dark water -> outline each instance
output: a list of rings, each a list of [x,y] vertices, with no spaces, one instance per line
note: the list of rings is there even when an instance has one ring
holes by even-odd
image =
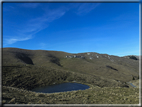
[[[77,83],[63,83],[61,84],[53,85],[44,87],[36,88],[30,91],[38,92],[47,93],[61,92],[69,91],[78,90],[84,90],[89,88],[89,86]]]

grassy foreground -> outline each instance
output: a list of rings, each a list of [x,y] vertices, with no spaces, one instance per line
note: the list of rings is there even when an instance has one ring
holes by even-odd
[[[138,104],[139,102],[139,88],[128,88],[126,84],[112,80],[108,80],[95,76],[88,75],[86,74],[84,75],[79,73],[75,73],[73,72],[53,69],[49,69],[42,67],[35,67],[31,65],[27,66],[13,66],[3,67],[3,77],[2,98],[2,103],[5,104]],[[90,86],[90,88],[85,90],[73,91],[67,92],[53,93],[47,94],[49,93],[38,93],[30,91],[32,89],[36,87],[46,86],[47,85],[51,85],[54,83],[58,84],[59,83],[67,82],[71,82],[75,80],[79,83],[85,84]]]
[[[93,85],[89,85],[90,87],[89,89],[76,91],[72,91],[56,93],[49,93],[51,94],[45,93],[38,93],[30,91],[28,91],[16,88],[5,86],[3,86],[3,91],[2,96],[3,94],[3,101],[1,101],[5,104],[139,104],[139,89],[137,88],[119,88],[121,87],[113,88],[107,87],[101,88],[96,86],[94,87]]]

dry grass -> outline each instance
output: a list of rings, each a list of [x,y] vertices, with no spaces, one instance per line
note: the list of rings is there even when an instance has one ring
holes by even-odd
[[[22,104],[63,104],[138,104],[139,99],[138,96],[139,95],[138,88],[124,88],[128,86],[127,82],[131,81],[133,78],[136,79],[138,78],[138,60],[135,60],[126,58],[122,58],[115,56],[110,56],[111,60],[108,59],[108,55],[104,54],[92,53],[88,56],[87,53],[81,53],[77,55],[85,56],[85,59],[73,58],[69,59],[64,57],[67,55],[71,55],[71,54],[63,52],[50,51],[32,50],[26,50],[14,48],[4,48],[3,51],[3,66],[2,73],[3,95],[3,101],[2,99],[3,104],[13,103]],[[37,87],[46,86],[65,82],[72,82],[74,81],[91,86],[89,89],[76,91],[47,94],[31,92],[30,90]],[[134,86],[138,84],[137,81],[133,81]],[[99,59],[95,57],[96,54],[99,55]],[[90,57],[94,57],[91,61]],[[106,66],[110,66],[109,68]],[[112,61],[113,58],[113,63]]]
[[[23,90],[17,89],[19,88],[12,89],[12,87],[6,87],[3,86],[3,103],[13,103],[22,104],[20,103],[28,104],[32,103],[33,104],[138,104],[139,102],[139,93],[137,88],[115,88],[105,87],[107,88],[91,87],[90,89],[75,91],[64,92],[56,93],[49,93],[51,94],[45,93],[38,93],[30,91],[25,91],[23,94]],[[6,93],[8,94],[4,94],[4,93]]]

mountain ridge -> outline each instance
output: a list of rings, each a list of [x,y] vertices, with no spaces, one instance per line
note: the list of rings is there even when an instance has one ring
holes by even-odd
[[[134,55],[130,54],[130,55],[119,56],[105,53],[91,52],[86,52],[72,53],[64,51],[50,50],[44,50],[36,49],[34,50],[21,48],[11,47],[5,47],[0,49],[17,49],[18,51],[18,49],[22,50],[33,51],[45,51],[58,52],[62,52],[74,55],[78,54],[89,53],[93,53],[106,55],[113,56],[122,57],[135,56],[138,58],[141,56],[139,55]]]

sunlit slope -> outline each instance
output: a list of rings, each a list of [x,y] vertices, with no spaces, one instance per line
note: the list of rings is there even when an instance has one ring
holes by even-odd
[[[14,48],[3,48],[3,66],[16,66],[18,65],[23,66],[32,65],[38,67],[54,68],[54,69],[67,70],[76,73],[78,73],[97,76],[108,79],[113,79],[119,81],[125,82],[129,81],[133,79],[138,79],[139,65],[139,60],[135,60],[128,57],[121,57],[104,54],[95,53],[95,52],[86,53],[72,54],[64,52],[56,51],[35,50],[29,50]],[[74,57],[70,58],[69,56],[73,56],[75,55],[78,57]]]
[[[56,67],[60,66],[60,59],[64,57],[66,55],[70,55],[69,53],[61,52],[52,51],[36,50],[29,50],[14,48],[3,48],[3,53],[2,51],[3,57],[3,66],[14,65],[26,65],[26,64],[38,66],[44,66],[48,67],[49,66],[53,66],[51,67],[56,66]]]
[[[89,54],[88,56],[84,54],[85,58],[86,59],[74,58],[65,58],[60,61],[64,68],[69,69],[75,72],[78,72],[86,74],[96,75],[103,76],[103,77],[123,81],[127,81],[132,80],[133,76],[136,80],[138,77],[138,71],[139,73],[138,65],[138,61],[137,61],[130,59],[123,58],[115,56],[108,56],[112,59],[109,59],[106,57],[103,56],[107,56],[109,55],[96,54],[100,57],[99,58],[93,57],[90,57],[93,59],[90,59],[90,58]]]

